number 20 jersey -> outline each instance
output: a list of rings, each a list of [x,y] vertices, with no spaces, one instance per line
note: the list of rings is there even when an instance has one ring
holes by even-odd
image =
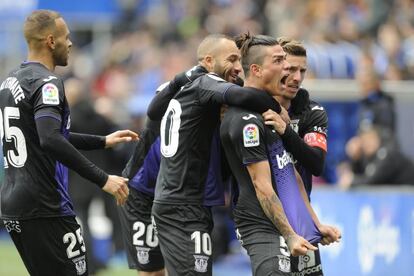
[[[74,215],[72,205],[68,193],[68,172],[66,167],[52,158],[40,146],[35,120],[44,116],[51,117],[61,121],[61,133],[67,138],[69,134],[70,120],[69,108],[66,100],[62,81],[40,63],[26,62],[9,74],[6,80],[1,83],[0,90],[0,130],[5,170],[4,182],[0,188],[0,214],[2,219],[28,219],[42,217],[52,217]]]
[[[154,202],[164,204],[181,204],[204,205],[205,187],[210,157],[210,151],[214,133],[217,129],[219,121],[221,103],[216,100],[218,96],[224,95],[228,88],[234,85],[225,81],[213,74],[206,74],[183,88],[171,101],[161,123],[161,163],[156,185]]]

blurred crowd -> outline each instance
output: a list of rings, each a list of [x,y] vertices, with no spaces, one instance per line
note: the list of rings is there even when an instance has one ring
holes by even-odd
[[[74,48],[71,55],[71,65],[62,72],[66,78],[74,77],[82,81],[92,100],[96,100],[96,109],[119,125],[131,124],[138,129],[142,123],[139,117],[143,114],[156,88],[163,82],[172,78],[175,74],[191,67],[196,63],[195,50],[201,39],[208,33],[222,33],[234,35],[247,31],[268,34],[275,36],[289,36],[305,42],[308,52],[308,69],[307,78],[354,78],[357,70],[357,66],[361,56],[369,56],[373,58],[375,70],[383,79],[390,80],[410,79],[414,77],[414,1],[406,0],[262,0],[256,1],[244,0],[118,0],[121,10],[118,18],[112,27],[110,42],[99,56],[91,52],[96,48],[90,47],[93,36],[73,31]]]

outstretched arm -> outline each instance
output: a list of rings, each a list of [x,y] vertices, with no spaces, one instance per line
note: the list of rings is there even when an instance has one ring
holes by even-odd
[[[60,132],[61,122],[53,117],[43,116],[36,119],[36,126],[39,137],[40,146],[51,156],[58,161],[77,172],[78,174],[101,187],[105,191],[115,196],[118,204],[122,204],[126,201],[129,191],[127,185],[127,179],[121,177],[110,175],[109,177],[106,173],[91,162],[78,151],[76,149]]]

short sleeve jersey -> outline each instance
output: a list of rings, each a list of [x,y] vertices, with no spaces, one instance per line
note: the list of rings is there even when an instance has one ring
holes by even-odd
[[[217,101],[217,97],[223,97],[228,89],[234,85],[225,81],[213,74],[206,74],[183,87],[170,102],[166,112],[161,122],[160,134],[161,164],[156,186],[154,202],[165,204],[182,204],[203,205],[205,200],[205,187],[208,171],[213,135],[219,123],[221,101]]]
[[[50,156],[40,145],[35,120],[45,116],[54,118],[61,122],[61,132],[64,137],[68,138],[70,125],[70,113],[66,99],[62,80],[40,63],[26,62],[9,74],[7,78],[0,84],[0,130],[4,159],[5,175],[3,184],[0,193],[0,214],[3,219],[28,219],[42,217],[52,217],[74,215],[71,201],[68,194],[68,169]]]
[[[281,138],[275,131],[270,128],[265,126],[263,119],[260,114],[247,112],[237,108],[230,108],[226,114],[221,126],[221,137],[228,161],[232,171],[239,185],[239,197],[234,212],[235,219],[237,227],[243,230],[244,234],[248,234],[257,230],[257,225],[260,224],[261,231],[268,231],[273,232],[278,231],[265,214],[257,198],[254,186],[252,182],[246,166],[253,163],[268,160],[270,167],[273,187],[280,199],[287,217],[294,230],[299,234],[311,241],[316,241],[319,237],[317,229],[304,203],[299,191],[295,176],[292,157],[286,152]]]

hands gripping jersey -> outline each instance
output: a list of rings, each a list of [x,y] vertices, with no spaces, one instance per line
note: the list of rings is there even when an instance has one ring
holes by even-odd
[[[253,234],[258,228],[258,224],[260,224],[260,231],[267,231],[271,233],[279,232],[265,214],[257,198],[254,186],[252,182],[249,174],[245,166],[265,160],[269,161],[274,189],[281,201],[288,220],[295,232],[312,242],[318,242],[321,236],[308,211],[300,194],[294,171],[293,163],[290,154],[286,152],[281,138],[277,133],[264,125],[264,121],[260,114],[247,112],[241,109],[234,108],[230,108],[223,119],[221,127],[221,137],[228,161],[234,175],[239,185],[239,197],[234,212],[237,228],[245,235]]]
[[[52,117],[61,122],[61,133],[66,139],[69,134],[70,123],[69,110],[65,95],[62,81],[40,63],[23,63],[20,67],[10,73],[8,77],[0,86],[0,131],[4,157],[5,175],[0,195],[0,214],[3,219],[27,219],[41,217],[50,217],[74,215],[72,204],[68,195],[68,172],[66,167],[52,158],[40,147],[35,120],[44,116]]]

